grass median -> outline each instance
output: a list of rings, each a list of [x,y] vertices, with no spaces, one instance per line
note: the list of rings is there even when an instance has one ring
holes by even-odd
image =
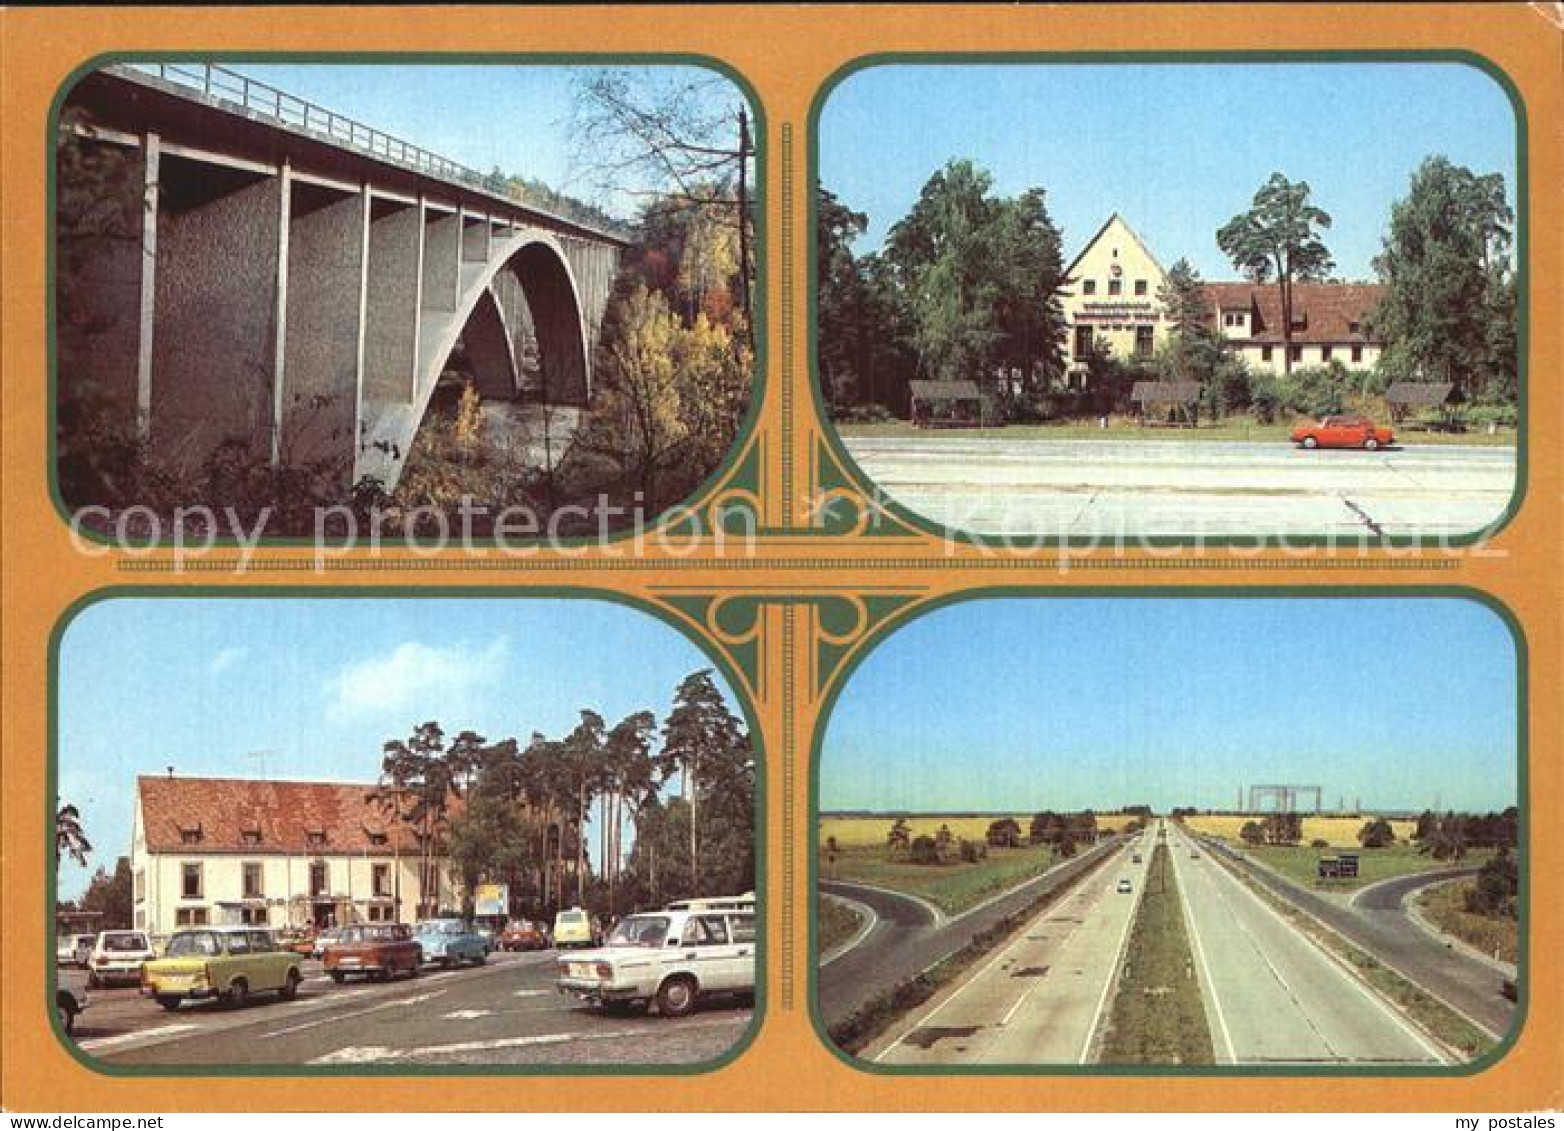
[[[864,921],[863,915],[850,904],[822,893],[817,904],[817,953],[823,956],[854,938],[863,927]]]
[[[1182,900],[1168,848],[1160,844],[1155,848],[1144,882],[1145,886],[1125,950],[1104,1038],[1096,1061],[1105,1064],[1208,1065],[1214,1063],[1214,1052],[1182,906]]]

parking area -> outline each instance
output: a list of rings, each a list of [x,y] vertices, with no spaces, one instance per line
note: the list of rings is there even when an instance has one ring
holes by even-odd
[[[926,437],[843,437],[848,452],[891,500],[942,526],[981,534],[1113,541],[1163,537],[1230,539],[1329,537],[1353,542],[1384,537],[1454,538],[1482,531],[1501,518],[1516,486],[1516,448],[1410,443],[1381,451],[1301,450],[1284,443],[1187,440],[1060,440],[943,434]]]
[[[715,1059],[744,1037],[754,1013],[750,1000],[714,1000],[687,1017],[672,1019],[637,1011],[620,1016],[589,1009],[555,991],[555,951],[492,954],[485,965],[426,971],[397,981],[333,984],[318,961],[307,959],[298,995],[291,1003],[260,996],[238,1008],[212,1003],[187,1004],[167,1013],[132,986],[96,989],[77,1021],[73,1040],[83,1053],[112,1064],[302,1065],[361,1064],[685,1064]]]

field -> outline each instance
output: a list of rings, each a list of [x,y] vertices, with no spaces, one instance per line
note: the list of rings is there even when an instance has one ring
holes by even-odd
[[[820,819],[819,843],[823,846],[828,837],[835,837],[837,844],[844,849],[873,846],[884,847],[888,833],[896,820],[894,816],[859,817],[823,815]],[[1001,816],[960,816],[918,815],[906,817],[913,838],[922,835],[933,836],[942,824],[948,825],[952,834],[959,839],[983,841],[990,824]],[[1021,827],[1024,835],[1030,824],[1031,814],[1014,816]]]
[[[1518,962],[1518,922],[1512,919],[1476,914],[1465,910],[1465,895],[1473,886],[1473,880],[1436,885],[1417,896],[1418,906],[1427,918],[1442,930],[1458,938],[1482,952],[1510,963]]]
[[[863,883],[923,897],[949,913],[955,914],[1046,870],[1055,860],[1051,849],[1043,846],[1014,849],[990,848],[988,858],[971,864],[953,863],[938,865],[913,864],[903,860],[887,861],[883,843],[840,849],[834,862],[828,861],[822,851],[819,871],[822,878]]]
[[[1358,848],[1357,833],[1372,815],[1354,817],[1336,816],[1305,816],[1303,822],[1303,844],[1307,847],[1314,839],[1324,839],[1332,848]],[[1195,833],[1222,838],[1240,844],[1240,830],[1247,821],[1257,819],[1252,816],[1198,815],[1185,818],[1185,826]],[[1393,819],[1390,823],[1398,843],[1409,841],[1415,829],[1415,821]]]
[[[904,420],[867,423],[843,423],[836,426],[842,437],[882,438],[917,437],[936,443],[946,437],[958,439],[989,438],[1015,440],[1057,439],[1066,440],[1198,442],[1223,441],[1287,443],[1292,423],[1261,424],[1239,417],[1215,424],[1203,423],[1199,428],[1140,427],[1133,419],[1114,417],[1106,430],[1091,422],[1048,424],[1013,424],[1002,427],[934,429],[916,427]],[[1507,428],[1491,435],[1481,429],[1460,433],[1398,430],[1397,442],[1415,446],[1446,445],[1494,447],[1515,447],[1517,433]]]

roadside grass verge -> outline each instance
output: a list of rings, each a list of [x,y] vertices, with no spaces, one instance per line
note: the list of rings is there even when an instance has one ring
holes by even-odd
[[[1467,894],[1475,889],[1475,879],[1468,878],[1460,881],[1436,885],[1419,894],[1416,899],[1418,907],[1424,916],[1442,931],[1452,935],[1485,954],[1513,964],[1519,961],[1519,929],[1517,920],[1485,915],[1467,911],[1465,901]]]
[[[987,858],[972,863],[916,864],[903,860],[886,860],[884,847],[852,847],[840,849],[832,862],[823,851],[819,863],[819,874],[823,879],[863,883],[929,899],[947,913],[956,914],[1045,871],[1056,859],[1047,845],[1011,849],[990,847]]]
[[[1109,857],[1105,857],[1076,874],[1058,888],[1041,895],[973,937],[967,944],[915,975],[872,997],[849,1016],[828,1027],[827,1035],[836,1046],[849,1055],[856,1055],[880,1036],[906,1014],[930,999],[941,989],[1029,924],[1031,920],[1105,865]]]
[[[1485,1032],[1456,1011],[1432,996],[1315,918],[1278,896],[1246,874],[1243,868],[1224,858],[1222,853],[1211,853],[1213,857],[1290,923],[1351,968],[1370,986],[1395,1005],[1428,1035],[1451,1050],[1462,1054],[1468,1061],[1478,1059],[1496,1046],[1496,1042]]]
[[[1000,427],[931,429],[916,427],[903,420],[836,424],[842,439],[921,438],[935,444],[946,439],[986,439],[1098,441],[1110,443],[1131,441],[1186,442],[1264,442],[1287,444],[1293,422],[1267,425],[1233,418],[1215,424],[1203,423],[1197,428],[1169,427],[1141,427],[1131,418],[1113,417],[1107,430],[1099,427],[1094,421],[1047,424],[1011,424]],[[1460,433],[1395,430],[1397,446],[1449,446],[1516,447],[1516,432],[1508,429],[1491,435],[1482,430]]]
[[[1353,891],[1376,882],[1410,874],[1440,870],[1459,865],[1479,866],[1493,856],[1493,850],[1472,850],[1461,861],[1442,861],[1420,853],[1411,844],[1397,843],[1384,848],[1359,850],[1360,875],[1355,879],[1318,880],[1317,863],[1320,856],[1333,854],[1336,850],[1311,848],[1306,844],[1291,846],[1250,846],[1235,842],[1235,847],[1257,863],[1265,864],[1301,886],[1322,891]]]
[[[1101,1064],[1213,1065],[1214,1050],[1181,903],[1182,899],[1166,845],[1158,844],[1144,878],[1145,887],[1131,929],[1108,1020],[1108,1026],[1097,1060]]]
[[[827,955],[835,948],[851,940],[863,926],[863,915],[849,904],[823,893],[817,899],[817,957]]]

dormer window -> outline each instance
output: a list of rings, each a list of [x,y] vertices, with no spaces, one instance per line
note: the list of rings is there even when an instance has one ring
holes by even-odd
[[[181,844],[192,845],[200,844],[203,839],[203,831],[201,825],[197,824],[192,826],[179,826]]]
[[[1350,333],[1357,334],[1361,332],[1360,322],[1355,320],[1349,322],[1348,328]]]
[[[262,838],[261,830],[257,827],[249,827],[241,830],[241,836],[243,844],[247,846],[257,846],[261,844]]]
[[[368,831],[368,841],[371,846],[382,847],[388,843],[388,837],[385,832],[377,831]]]
[[[307,830],[306,834],[308,847],[317,848],[324,847],[327,842],[327,836],[324,829]]]

